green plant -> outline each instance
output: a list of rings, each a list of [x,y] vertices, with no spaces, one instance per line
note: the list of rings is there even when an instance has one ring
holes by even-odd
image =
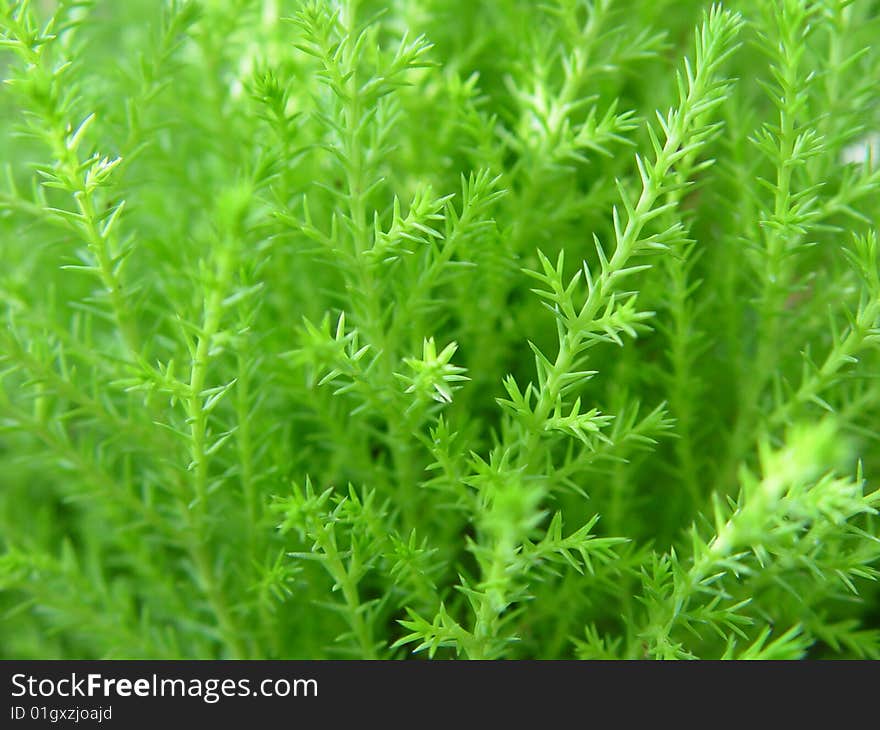
[[[7,162],[0,202],[4,327],[0,335],[0,653],[3,657],[468,658],[775,658],[880,656],[878,503],[880,380],[878,97],[880,6],[871,0],[741,0],[723,8],[698,2],[586,0],[372,2],[15,0],[0,9],[2,151]]]

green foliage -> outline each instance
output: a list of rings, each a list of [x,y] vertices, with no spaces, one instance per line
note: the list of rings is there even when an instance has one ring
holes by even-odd
[[[880,133],[880,7],[872,0],[732,0],[726,7],[653,0],[419,0],[414,2],[253,0],[9,0],[0,10],[0,144],[6,163],[0,194],[0,298],[0,656],[7,658],[726,658],[880,657],[878,489],[880,423],[880,170],[876,163]]]

